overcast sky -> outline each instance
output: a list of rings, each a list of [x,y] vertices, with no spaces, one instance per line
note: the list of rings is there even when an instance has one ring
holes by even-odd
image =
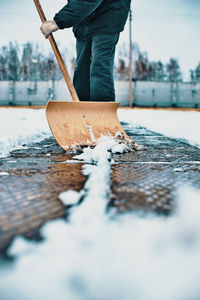
[[[200,0],[132,0],[133,18],[133,40],[139,44],[141,51],[147,51],[150,60],[160,60],[166,63],[170,57],[174,57],[178,58],[180,64],[184,74],[189,74],[189,69],[194,68],[200,61]],[[32,0],[0,0],[0,23],[1,27],[0,34],[0,46],[9,43],[7,42],[17,40],[21,46],[27,41],[38,42],[44,51],[48,51],[49,47],[48,41],[44,39],[39,30],[40,25],[40,21]],[[57,11],[66,4],[66,0],[40,0],[46,14],[47,18],[51,19]],[[63,47],[74,42],[73,34],[70,29],[55,33],[56,39]],[[128,39],[128,25],[121,36],[120,43]]]

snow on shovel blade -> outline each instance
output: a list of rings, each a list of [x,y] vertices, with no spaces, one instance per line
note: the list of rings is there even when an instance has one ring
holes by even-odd
[[[67,151],[71,146],[76,145],[91,145],[95,143],[97,139],[104,135],[109,136],[115,136],[119,132],[123,132],[125,138],[130,139],[126,134],[123,129],[118,119],[117,114],[117,109],[120,103],[108,102],[78,102],[56,101],[49,101],[46,107],[46,113],[48,122],[53,135],[60,147]]]

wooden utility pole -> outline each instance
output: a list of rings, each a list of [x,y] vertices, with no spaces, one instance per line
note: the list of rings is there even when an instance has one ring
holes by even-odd
[[[129,104],[131,108],[133,105],[133,84],[132,80],[133,78],[132,61],[132,49],[133,51],[132,42],[132,11],[130,8],[129,19]]]

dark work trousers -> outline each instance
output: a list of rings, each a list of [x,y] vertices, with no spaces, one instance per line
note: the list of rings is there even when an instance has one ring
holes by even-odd
[[[75,69],[74,74],[73,83],[80,100],[83,101],[115,101],[115,95],[113,73],[114,58],[116,45],[118,41],[119,37],[119,33],[115,34],[100,34],[96,35],[85,41],[81,41],[77,40],[76,45],[77,56]]]

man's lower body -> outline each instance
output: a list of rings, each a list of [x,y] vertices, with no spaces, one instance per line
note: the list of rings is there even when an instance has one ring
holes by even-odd
[[[74,74],[73,83],[80,100],[83,101],[115,101],[115,95],[113,73],[114,58],[116,45],[119,39],[119,33],[115,34],[100,34],[96,35],[85,41],[81,41],[77,40],[76,46],[77,56],[75,69]]]

